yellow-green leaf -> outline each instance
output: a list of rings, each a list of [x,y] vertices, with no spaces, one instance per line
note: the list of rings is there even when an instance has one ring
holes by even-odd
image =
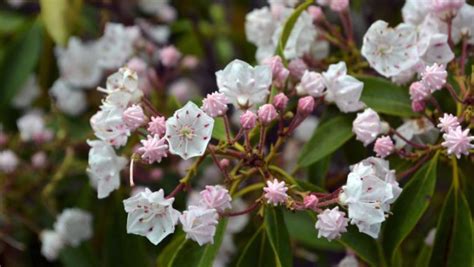
[[[41,10],[41,16],[45,26],[48,32],[54,41],[59,44],[65,45],[72,32],[74,31],[74,27],[78,24],[80,16],[82,4],[82,0],[40,0]]]

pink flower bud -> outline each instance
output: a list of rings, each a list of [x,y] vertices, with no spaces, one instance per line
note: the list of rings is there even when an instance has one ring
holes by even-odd
[[[247,130],[253,129],[255,127],[256,123],[257,116],[252,112],[248,110],[240,116],[240,123],[243,128]]]
[[[10,150],[3,150],[5,151],[0,151],[0,172],[9,173],[11,173],[16,170],[17,167],[19,163],[19,159],[18,158],[14,152]]]
[[[182,63],[183,67],[187,68],[188,69],[195,69],[199,63],[199,59],[196,56],[188,55],[183,58]]]
[[[445,140],[442,144],[443,147],[447,148],[448,155],[455,155],[459,159],[462,154],[469,155],[469,150],[474,148],[474,145],[470,143],[474,140],[474,136],[469,136],[469,128],[462,130],[461,126],[449,130],[447,133],[443,134],[443,139]]]
[[[285,85],[284,84],[289,74],[289,71],[285,68],[283,64],[280,56],[274,56],[270,58],[265,59],[263,63],[266,65],[270,66],[272,70],[272,76],[274,83],[277,87],[281,87]]]
[[[231,208],[231,198],[229,194],[228,190],[221,186],[217,185],[215,186],[206,186],[206,189],[200,192],[200,194],[202,198],[202,204],[209,208],[213,208],[217,210],[218,212],[222,212],[226,210],[227,209]]]
[[[0,146],[5,146],[3,145],[7,144],[8,140],[8,135],[2,132],[0,132]]]
[[[345,212],[339,211],[339,207],[336,207],[332,209],[327,209],[317,216],[318,220],[315,226],[318,231],[318,238],[323,237],[327,238],[328,240],[332,240],[340,237],[342,232],[343,233],[347,231],[348,220],[345,216]]]
[[[163,136],[166,131],[166,122],[165,117],[161,116],[155,116],[157,117],[152,117],[150,122],[148,124],[148,129],[147,129],[149,133],[158,135],[159,136]]]
[[[335,11],[336,12],[341,12],[347,9],[349,5],[349,0],[331,0],[330,2],[330,6],[331,10]]]
[[[289,100],[287,96],[283,93],[280,93],[276,95],[273,100],[273,104],[276,109],[280,111],[284,111],[285,110]]]
[[[447,114],[446,112],[442,118],[439,118],[440,123],[436,126],[441,129],[441,131],[446,133],[451,129],[456,128],[461,125],[460,124],[457,117],[451,114]]]
[[[421,112],[425,109],[425,105],[426,105],[424,101],[425,100],[420,100],[422,101],[412,101],[411,106],[413,111],[416,112]]]
[[[431,93],[429,88],[425,86],[426,85],[422,82],[415,82],[411,84],[409,89],[410,97],[413,101],[421,101],[427,98]]]
[[[265,125],[270,123],[271,122],[275,119],[276,119],[278,115],[276,110],[274,106],[270,104],[263,104],[258,110],[257,115],[258,113],[258,118],[261,123]]]
[[[129,129],[134,130],[138,128],[145,123],[146,119],[145,115],[142,108],[138,105],[132,105],[125,110],[123,114],[123,119],[126,125]]]
[[[147,65],[145,61],[140,58],[136,57],[134,57],[127,62],[127,67],[132,70],[138,73],[143,73],[146,71],[147,67]]]
[[[42,169],[46,167],[47,163],[47,156],[45,152],[41,151],[34,154],[31,159],[32,166],[37,169]]]
[[[212,117],[216,117],[224,115],[227,111],[228,109],[227,105],[229,101],[225,95],[221,93],[217,92],[215,92],[211,94],[208,94],[206,98],[203,101],[203,103],[202,110]]]
[[[157,135],[151,136],[149,134],[146,140],[141,140],[142,145],[143,146],[139,148],[138,152],[142,154],[142,156],[141,156],[143,160],[147,160],[149,164],[151,164],[156,161],[157,163],[161,162],[162,158],[167,157],[168,147],[168,145],[165,138],[161,138]]]
[[[274,181],[267,181],[267,186],[263,188],[264,192],[266,192],[263,196],[267,199],[267,203],[272,204],[275,206],[279,204],[285,203],[288,198],[287,192],[288,188],[285,184],[285,182],[280,182],[276,179],[272,180]]]
[[[158,181],[162,179],[164,174],[164,172],[162,168],[154,168],[150,170],[149,174],[150,178],[154,181]]]
[[[310,6],[307,10],[309,14],[310,14],[314,21],[320,21],[324,16],[324,14],[321,8],[317,6]]]
[[[159,51],[160,60],[164,67],[172,67],[176,66],[181,57],[181,53],[173,46],[168,46],[163,48]]]
[[[308,68],[308,67],[305,62],[301,59],[297,58],[298,59],[294,59],[289,63],[288,68],[291,76],[295,79],[300,80],[304,73]]]
[[[303,97],[298,100],[297,113],[303,115],[303,116],[307,116],[312,113],[315,107],[315,101],[313,97],[311,96],[305,96],[307,97]]]
[[[317,208],[317,204],[319,203],[319,199],[315,195],[311,194],[305,196],[303,201],[304,203],[304,207],[307,209],[313,209]]]
[[[388,136],[381,136],[383,137],[379,137],[375,142],[374,149],[375,154],[376,152],[377,157],[384,158],[391,154],[394,148],[394,144],[390,137]]]
[[[428,65],[422,73],[421,72],[422,80],[423,84],[432,92],[436,91],[442,88],[446,83],[447,75],[448,75],[446,70],[444,66],[434,63],[433,65],[429,66]]]
[[[226,169],[229,167],[230,163],[231,162],[227,159],[225,158],[221,160],[220,160],[219,164],[221,168]]]

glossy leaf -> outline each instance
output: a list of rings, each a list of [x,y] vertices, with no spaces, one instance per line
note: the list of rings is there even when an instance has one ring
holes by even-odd
[[[438,223],[436,235],[429,266],[445,266],[468,267],[472,267],[474,263],[473,247],[472,216],[466,199],[462,192],[451,189],[447,197],[443,207],[440,219]]]
[[[179,246],[176,247],[176,244],[171,243],[175,249],[173,256],[169,260],[168,264],[165,266],[174,267],[207,267],[212,266],[214,259],[218,252],[224,236],[227,223],[227,219],[221,219],[217,227],[216,233],[214,237],[214,243],[201,246],[196,242],[192,240],[188,239],[184,239]]]
[[[34,22],[30,28],[16,38],[7,49],[3,61],[3,65],[1,66],[0,79],[2,81],[0,84],[0,105],[3,109],[8,106],[11,100],[21,88],[26,81],[28,77],[33,71],[37,64],[41,50],[42,44],[42,28],[40,22]]]
[[[382,253],[381,249],[377,243],[377,241],[371,237],[358,231],[355,226],[348,227],[348,232],[344,233],[338,241],[352,250],[363,260],[371,266],[375,267],[384,266],[386,265],[381,255]]]
[[[289,267],[293,266],[292,252],[290,242],[288,231],[283,217],[283,214],[280,208],[268,207],[270,208],[265,209],[264,224],[265,230],[268,237],[269,242],[273,250],[275,258],[275,262],[277,267]]]
[[[391,259],[400,244],[413,229],[428,207],[435,188],[437,172],[438,154],[435,155],[435,156],[411,177],[409,182],[404,186],[401,194],[391,209],[392,214],[385,223],[383,231],[383,241],[385,253],[387,255],[387,259]]]
[[[347,116],[339,115],[328,120],[317,128],[310,140],[305,144],[298,160],[299,165],[303,167],[307,167],[317,162],[334,152],[350,139],[353,135],[352,130],[352,122],[351,118]]]
[[[249,240],[248,242],[240,254],[236,264],[237,267],[246,267],[250,266],[261,267],[276,267],[275,258],[263,225],[262,225]]]
[[[356,76],[360,81],[364,82],[364,88],[362,93],[361,100],[369,107],[380,113],[397,116],[406,117],[415,115],[411,108],[411,101],[409,97],[408,90],[405,88],[400,87],[387,80],[381,78],[364,76]]]
[[[80,10],[82,5],[82,0],[40,0],[41,10],[41,16],[44,23],[45,27],[49,34],[55,42],[62,45],[66,44],[69,37],[73,31],[74,26],[78,23],[79,19]]]

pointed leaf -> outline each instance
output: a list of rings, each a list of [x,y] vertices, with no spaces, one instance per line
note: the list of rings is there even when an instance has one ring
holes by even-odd
[[[237,267],[246,267],[250,266],[261,267],[276,267],[275,260],[273,251],[269,243],[263,224],[255,233],[250,239],[240,254],[240,256],[236,264]]]
[[[276,267],[289,267],[293,266],[293,262],[289,236],[282,212],[280,208],[270,207],[265,209],[264,224],[265,229],[271,246],[273,250],[275,257]]]
[[[352,119],[347,116],[339,115],[328,120],[317,128],[311,139],[305,144],[298,160],[299,165],[303,167],[307,167],[331,154],[339,148],[353,136],[352,129]]]
[[[73,31],[74,25],[77,24],[80,17],[80,12],[82,4],[82,0],[40,0],[41,8],[41,16],[45,26],[49,34],[55,42],[62,45],[66,44],[69,37]]]
[[[391,259],[400,244],[413,229],[420,218],[428,207],[435,188],[437,168],[438,156],[440,154],[436,154],[432,159],[419,170],[415,174],[404,187],[402,193],[394,204],[391,210],[393,214],[386,221],[383,231],[383,241],[385,253],[387,255],[387,259]]]
[[[363,260],[373,267],[386,266],[381,255],[382,254],[381,249],[377,243],[377,241],[371,237],[365,234],[359,232],[354,226],[348,227],[348,232],[344,233],[338,241],[352,250]]]

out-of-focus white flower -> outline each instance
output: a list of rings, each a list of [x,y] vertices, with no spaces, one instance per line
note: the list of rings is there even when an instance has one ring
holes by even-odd
[[[20,133],[20,137],[22,141],[34,141],[41,142],[49,140],[52,138],[52,132],[45,127],[45,123],[43,117],[40,113],[35,111],[31,111],[23,116],[17,120],[17,126]]]
[[[271,5],[284,5],[289,7],[293,7],[300,1],[298,0],[268,0],[268,3]]]
[[[439,130],[426,118],[423,117],[419,119],[409,120],[395,130],[408,140],[415,143],[420,144],[430,144],[434,143],[437,139],[439,135]],[[396,135],[394,135],[393,138],[395,142],[395,148],[400,149],[408,145],[406,142]]]
[[[97,43],[83,43],[78,37],[71,37],[68,42],[67,47],[56,47],[55,52],[57,60],[61,78],[63,80],[75,87],[82,88],[91,88],[97,85],[100,81],[102,77],[102,67],[98,64],[100,55],[97,49]]]
[[[195,241],[201,246],[207,243],[213,244],[214,240],[214,236],[216,231],[216,226],[218,223],[218,215],[216,210],[212,208],[208,208],[200,206],[189,206],[187,210],[183,212],[179,219],[182,225],[183,225],[183,229],[186,233],[186,238],[191,239]]]
[[[346,255],[337,265],[336,267],[358,267],[359,265],[357,258],[353,255]]]
[[[175,225],[177,224],[180,213],[172,207],[175,198],[164,198],[164,192],[161,188],[158,192],[151,192],[147,187],[144,191],[139,193],[123,201],[125,210],[128,214],[127,221],[127,233],[130,233],[145,236],[155,245],[162,241],[164,238],[175,231]]]
[[[116,72],[110,75],[107,79],[106,84],[106,88],[99,87],[98,91],[108,94],[108,95],[104,104],[108,105],[112,105],[123,109],[132,104],[136,104],[140,100],[143,95],[143,91],[139,89],[138,84],[138,77],[137,73],[133,70],[129,68],[123,67]]]
[[[45,230],[40,233],[40,239],[42,244],[41,251],[42,255],[49,261],[53,261],[57,259],[61,250],[63,249],[65,245],[61,235],[58,233],[54,231],[50,230]]]
[[[97,44],[99,63],[103,68],[110,69],[116,69],[124,65],[129,58],[134,54],[134,43],[140,36],[140,29],[136,26],[127,27],[121,24],[110,22],[106,24],[104,34],[100,39]]]
[[[47,166],[48,162],[48,158],[47,154],[43,151],[37,151],[31,158],[31,163],[34,168],[39,169],[43,169]]]
[[[16,171],[15,170],[19,163],[19,159],[18,158],[14,152],[10,150],[3,150],[5,151],[0,151],[0,171],[1,171],[5,173],[12,173],[10,172]]]
[[[236,234],[240,232],[244,229],[247,224],[249,220],[249,215],[247,214],[242,214],[244,215],[229,217],[228,220],[226,229],[226,233],[227,232],[231,234]],[[241,211],[247,208],[246,204],[242,199],[238,198],[239,199],[234,199],[232,202],[232,211],[235,212]]]
[[[362,142],[366,146],[374,141],[381,132],[382,130],[382,124],[379,115],[375,111],[368,107],[364,112],[358,113],[356,118],[353,122],[352,130],[356,135],[356,139]]]
[[[312,42],[311,43],[311,47],[309,53],[313,58],[317,60],[321,60],[328,57],[328,56],[330,52],[330,45],[328,41],[324,40],[319,40],[319,39]]]
[[[317,117],[313,116],[308,116],[294,131],[294,137],[298,140],[304,143],[308,142],[311,138],[315,130],[319,124],[319,120]]]
[[[245,31],[247,40],[252,43],[259,47],[264,46],[272,45],[272,37],[277,25],[276,20],[274,19],[269,7],[261,7],[263,8],[253,10],[246,15],[245,22]]]
[[[222,70],[216,72],[217,82],[220,92],[227,96],[228,99],[237,107],[253,107],[264,102],[269,94],[269,87],[272,83],[272,72],[270,67],[263,65],[254,67],[243,61],[239,60],[235,60],[230,63]]]
[[[421,23],[429,12],[428,8],[428,4],[429,6],[431,0],[407,0],[404,5],[402,9],[402,14],[404,22],[413,25],[417,25],[421,24]]]
[[[348,216],[351,220],[351,224],[356,224],[360,231],[377,239],[380,229],[381,223],[386,220],[386,215],[390,210],[390,205],[397,199],[401,192],[401,189],[397,183],[394,171],[390,170],[388,161],[378,158],[370,157],[353,166],[351,171],[348,176],[346,185],[342,187],[343,190],[339,197],[341,203],[348,206]]]
[[[436,228],[434,228],[430,230],[428,234],[424,240],[424,243],[428,246],[433,246],[434,244],[435,239],[436,235]]]
[[[93,141],[87,141],[91,148],[89,151],[89,158],[88,163],[89,163],[87,171],[90,177],[92,185],[96,187],[98,194],[98,198],[105,198],[113,191],[120,187],[120,171],[127,165],[127,160],[123,157],[118,157],[115,153],[114,149],[106,142],[98,140]]]
[[[169,144],[170,153],[178,155],[184,159],[187,159],[198,156],[203,155],[208,144],[211,138],[212,132],[214,125],[214,119],[209,116],[200,109],[192,102],[188,102],[184,107],[176,111],[173,116],[166,121],[166,132],[165,137]]]
[[[416,44],[417,36],[415,27],[407,24],[400,24],[395,28],[390,28],[386,22],[379,20],[372,24],[366,33],[363,39],[363,45],[361,51],[362,55],[367,59],[372,68],[373,68],[379,73],[386,77],[389,77],[397,75],[404,71],[409,69],[419,62],[419,54]]]
[[[334,64],[330,65],[327,71],[322,73],[327,88],[326,95],[325,99],[330,102],[335,102],[339,109],[343,112],[353,112],[357,111],[361,109],[365,106],[360,100],[363,88],[363,83],[351,76],[347,74],[347,68],[345,62],[339,62],[338,64]]]
[[[82,114],[86,110],[87,106],[87,101],[85,93],[81,89],[76,89],[72,87],[62,79],[57,79],[54,83],[49,92],[56,102],[58,109],[68,115],[75,116]]]
[[[348,220],[345,216],[345,212],[339,211],[339,207],[335,207],[332,209],[326,209],[316,217],[318,217],[317,223],[316,221],[315,227],[318,231],[318,238],[324,237],[330,241],[334,239],[339,238],[341,234],[347,231]]]
[[[20,90],[15,96],[12,100],[12,105],[17,108],[25,108],[29,107],[34,100],[41,94],[40,89],[35,75],[30,75]]]
[[[169,93],[175,97],[179,102],[184,104],[185,103],[194,99],[200,96],[199,88],[197,86],[195,82],[187,78],[180,78],[172,83],[169,87]]]
[[[82,210],[78,208],[70,208],[62,211],[62,213],[58,216],[54,225],[54,228],[57,233],[61,235],[62,239],[68,244],[72,246],[78,246],[81,242],[91,238],[92,236],[92,216],[89,212]]]

